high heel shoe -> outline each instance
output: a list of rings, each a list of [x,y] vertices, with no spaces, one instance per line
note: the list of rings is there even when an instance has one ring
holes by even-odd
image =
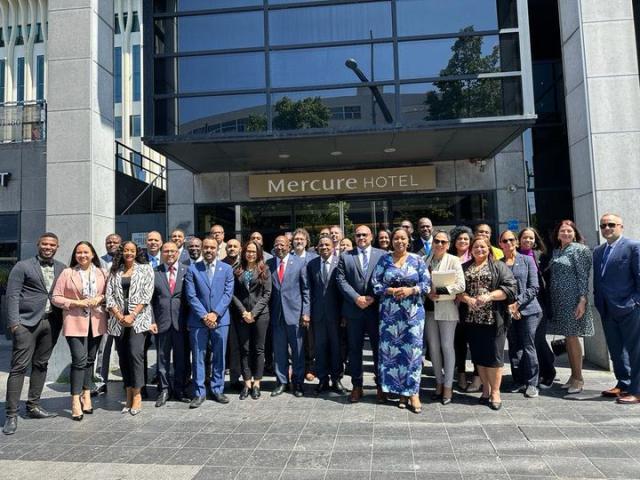
[[[94,409],[93,408],[93,407],[86,409],[84,407],[84,402],[82,397],[81,396],[80,400],[82,411],[85,414],[93,414]]]
[[[575,380],[567,390],[567,394],[578,394],[582,392],[583,390],[584,385],[584,381],[579,380]]]
[[[407,404],[407,409],[413,413],[418,414],[422,413],[422,406],[418,397],[416,400],[417,400],[417,405],[414,405],[413,400],[414,399],[410,398]]]
[[[259,399],[261,395],[260,387],[255,385],[254,385],[251,390],[251,398],[255,400]]]
[[[72,420],[77,421],[82,421],[84,416],[85,415],[81,414],[76,416],[72,415]]]
[[[398,404],[398,408],[401,409],[406,409],[407,407],[407,398],[403,396],[400,396]]]
[[[572,385],[574,380],[573,379],[572,377],[569,377],[568,381],[562,385],[561,386],[560,388],[563,389],[567,390],[567,389],[571,388]]]
[[[240,394],[239,397],[240,400],[244,400],[249,397],[250,393],[249,389],[250,388],[245,385],[242,389]]]

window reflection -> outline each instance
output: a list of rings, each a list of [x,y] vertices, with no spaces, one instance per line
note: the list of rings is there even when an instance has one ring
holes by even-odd
[[[183,98],[179,99],[179,134],[188,134],[207,135],[225,133],[225,134],[244,133],[248,131],[258,131],[262,130],[254,125],[252,129],[247,129],[252,117],[264,117],[266,113],[266,95],[223,95],[219,96]]]
[[[263,52],[208,56],[184,57],[179,59],[179,91],[184,93],[191,92],[199,92],[265,88],[265,65]]]
[[[264,42],[263,11],[252,12],[248,12],[178,17],[178,47],[180,52],[227,49],[234,48],[261,47]]]
[[[501,36],[468,36],[451,39],[442,39],[423,41],[399,42],[399,54],[400,77],[404,79],[426,77],[469,74],[519,70],[519,50],[515,48],[511,40],[514,35],[505,35]]]
[[[522,113],[522,102],[520,81],[518,77],[504,79],[488,78],[454,81],[443,81],[421,84],[401,85],[400,90],[403,119],[406,124],[416,124],[424,121],[445,120],[464,118],[489,117],[507,115],[517,115]]]
[[[382,125],[386,123],[380,107],[368,87],[328,90],[308,92],[289,92],[272,95],[273,111],[273,130],[279,130],[312,129],[325,128],[336,130],[366,128],[376,125]],[[395,112],[394,91],[393,86],[378,86],[383,101],[391,112]]]
[[[184,0],[155,0],[154,5],[155,11],[159,13],[165,13],[185,11],[206,10],[221,8],[241,7],[250,6],[263,6],[263,0]]]
[[[311,85],[328,85],[360,82],[353,71],[345,66],[345,61],[350,58],[356,59],[359,67],[365,74],[369,81],[384,81],[393,79],[393,53],[392,44],[378,44],[374,45],[358,45],[328,48],[306,49],[300,49],[285,51],[276,51],[271,53],[271,81],[273,87],[289,87]],[[371,58],[373,52],[373,69]]]
[[[516,0],[397,0],[398,30],[398,36],[433,34],[458,32],[466,26],[472,25],[476,31],[489,30],[496,30],[500,28],[517,28]]]
[[[362,40],[372,38],[392,37],[391,9],[390,2],[378,2],[376,3],[366,3],[315,7],[274,10],[269,13],[269,40],[271,45],[298,44],[337,41]]]

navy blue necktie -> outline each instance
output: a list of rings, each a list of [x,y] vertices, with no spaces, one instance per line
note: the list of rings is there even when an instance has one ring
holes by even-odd
[[[612,245],[608,244],[603,254],[602,260],[601,271],[601,275],[603,275],[604,274],[608,259],[612,249]]]

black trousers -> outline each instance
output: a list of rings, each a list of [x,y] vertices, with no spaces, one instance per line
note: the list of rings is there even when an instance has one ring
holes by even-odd
[[[175,397],[179,397],[186,396],[186,384],[188,380],[188,374],[190,350],[188,333],[176,330],[171,327],[166,332],[158,333],[155,340],[157,348],[158,359],[159,385],[159,390],[170,390]],[[172,351],[173,357],[174,373],[172,382],[170,378]]]
[[[115,339],[117,352],[119,357],[119,363],[125,387],[142,388],[145,384],[144,358],[145,356],[145,342],[148,332],[136,333],[132,327],[124,327],[121,335]]]
[[[59,322],[52,322],[45,317],[36,326],[29,326],[19,325],[12,335],[12,355],[10,371],[7,383],[6,404],[6,417],[17,416],[19,402],[27,369],[31,366],[31,371],[27,405],[28,409],[36,407],[39,403],[46,378],[48,362],[62,327]]]
[[[456,326],[454,341],[455,363],[458,374],[465,373],[466,371],[466,363],[467,353],[469,346],[469,340],[467,327],[462,320]],[[476,365],[474,364],[473,376],[477,376],[478,374]]]
[[[305,373],[315,373],[316,369],[316,354],[315,339],[313,329],[313,324],[309,324],[309,327],[305,329],[303,334],[305,362]]]
[[[89,328],[88,337],[74,337],[70,336],[66,337],[72,357],[71,368],[71,395],[78,395],[82,393],[82,390],[91,390],[92,386],[92,377],[97,350],[102,337],[93,337],[90,324]]]
[[[265,358],[265,343],[267,331],[270,323],[269,317],[264,315],[257,318],[255,322],[250,324],[243,321],[237,321],[235,327],[237,329],[240,351],[240,360],[243,380],[248,381],[252,379],[261,380],[264,374]]]
[[[230,325],[227,341],[226,360],[226,365],[229,370],[229,380],[232,382],[236,382],[243,377],[241,362],[241,350],[239,337],[238,324],[243,322],[239,321],[235,318],[232,318]]]

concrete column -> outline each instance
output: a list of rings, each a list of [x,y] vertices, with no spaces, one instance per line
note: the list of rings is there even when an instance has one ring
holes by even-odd
[[[168,203],[167,226],[167,235],[175,228],[181,228],[189,235],[198,233],[195,216],[194,183],[194,175],[189,171],[183,168],[171,161],[167,159]]]
[[[113,110],[113,0],[49,0],[48,70],[49,74],[46,194],[46,228],[58,234],[61,240],[58,258],[67,264],[74,245],[81,240],[89,240],[101,253],[105,236],[115,229],[115,176]],[[50,363],[49,378],[54,380],[67,365],[68,348],[65,341],[59,341]]]
[[[640,238],[640,212],[637,208],[637,200],[640,196],[640,119],[640,88],[636,42],[633,18],[632,0],[559,0],[565,91],[575,220],[587,238],[589,245],[593,247],[601,241],[598,226],[599,217],[606,212],[614,212],[623,216],[627,236]],[[597,320],[596,336],[585,340],[585,356],[598,365],[609,367],[609,360],[600,324]]]

